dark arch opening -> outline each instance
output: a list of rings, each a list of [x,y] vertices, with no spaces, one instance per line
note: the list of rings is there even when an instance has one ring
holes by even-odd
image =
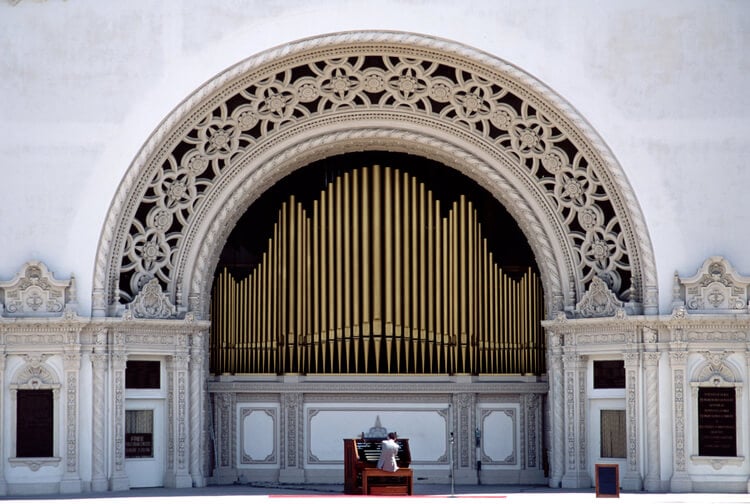
[[[224,373],[485,374],[541,374],[545,372],[544,345],[540,322],[544,315],[541,283],[531,247],[513,218],[490,193],[468,177],[447,166],[419,156],[380,151],[336,155],[301,168],[273,185],[246,210],[227,239],[214,274],[212,302],[211,373]]]

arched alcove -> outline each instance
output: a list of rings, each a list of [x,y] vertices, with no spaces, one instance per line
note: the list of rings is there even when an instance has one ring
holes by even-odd
[[[651,244],[635,197],[620,167],[598,137],[562,99],[529,76],[497,58],[448,41],[406,33],[360,32],[329,35],[296,42],[257,55],[217,76],[176,108],[147,142],[126,174],[106,221],[98,252],[94,283],[94,315],[116,315],[155,277],[180,312],[192,311],[206,318],[210,285],[222,245],[244,210],[270,186],[303,165],[338,154],[375,148],[424,156],[460,171],[490,191],[512,215],[528,239],[539,266],[546,296],[547,314],[573,310],[594,277],[600,277],[633,312],[657,312],[657,287]]]

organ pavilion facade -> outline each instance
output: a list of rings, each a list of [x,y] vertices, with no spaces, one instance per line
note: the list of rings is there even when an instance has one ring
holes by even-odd
[[[426,29],[425,21],[445,19],[414,5],[404,6],[409,27],[387,30],[345,30],[346,13],[327,30],[281,37],[281,44],[265,44],[259,31],[245,37],[257,44],[209,75],[185,64],[193,88],[173,99],[157,120],[128,131],[163,94],[144,97],[132,119],[116,119],[108,143],[146,130],[120,166],[96,174],[82,167],[80,185],[104,189],[103,203],[91,205],[48,187],[52,209],[72,220],[59,251],[40,238],[58,217],[34,227],[44,208],[22,213],[28,200],[8,194],[18,214],[0,213],[10,237],[0,278],[0,495],[104,491],[156,486],[183,487],[252,482],[343,483],[343,440],[383,429],[410,439],[413,472],[428,483],[485,484],[536,484],[559,488],[591,488],[596,464],[617,464],[622,490],[660,492],[749,491],[750,324],[746,238],[737,220],[705,219],[700,207],[740,204],[733,168],[749,145],[726,132],[731,153],[716,171],[721,188],[695,187],[674,197],[670,171],[655,161],[649,172],[615,148],[639,150],[600,115],[594,117],[613,140],[590,124],[571,97],[503,58],[502,37],[484,45],[465,28]],[[90,159],[77,138],[89,129],[83,119],[56,135],[45,121],[36,129],[49,135],[42,159],[59,159],[54,149],[81,154],[60,160],[69,171]],[[209,29],[183,12],[181,27],[165,22],[166,13],[142,14],[163,36],[156,45],[171,55],[190,45],[189,28]],[[70,14],[68,6],[20,2],[1,7],[22,22]],[[676,243],[690,220],[701,231],[719,227],[718,241]],[[675,113],[661,124],[696,129],[711,122]],[[94,15],[139,28],[131,10],[110,14],[88,5]],[[280,8],[287,28],[304,24],[298,16],[320,16],[288,5]],[[521,14],[516,4],[503,11],[482,3],[505,28],[526,24],[497,18]],[[99,225],[94,239],[76,241],[80,224],[91,221]],[[576,97],[589,81],[582,76],[559,81]],[[668,77],[669,65],[680,51],[666,48],[662,85],[680,87]],[[616,27],[635,18],[619,6],[609,12]],[[730,24],[725,34],[728,53],[742,52]],[[659,153],[656,145],[682,145],[670,133],[644,151]],[[103,165],[124,156],[112,147],[99,152]],[[36,154],[26,149],[13,160],[30,165]],[[94,100],[102,113],[116,115],[109,100]],[[208,48],[233,48],[221,61],[240,51],[224,39]],[[508,47],[536,49],[531,36]],[[30,193],[32,186],[10,177],[10,186]],[[685,169],[690,176],[708,169],[696,161]],[[582,3],[567,13],[592,16]],[[274,16],[272,7],[256,7],[258,16]],[[677,197],[674,214],[659,207]],[[582,101],[588,111],[596,108],[598,97]],[[112,61],[129,61],[122,47]],[[721,16],[712,7],[705,26]],[[648,57],[639,53],[647,82]],[[595,57],[595,49],[576,49],[584,56]],[[325,2],[328,17],[338,2]],[[741,101],[736,114],[748,119]]]

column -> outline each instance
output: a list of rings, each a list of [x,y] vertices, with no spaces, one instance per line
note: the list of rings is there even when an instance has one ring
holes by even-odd
[[[63,356],[64,364],[65,396],[65,408],[61,408],[61,417],[64,410],[66,442],[64,474],[60,484],[60,493],[78,493],[82,492],[82,486],[79,471],[78,440],[79,416],[78,406],[79,388],[80,354],[80,348],[76,334],[75,343],[66,345]]]
[[[105,392],[107,357],[106,345],[107,331],[102,329],[96,336],[93,352],[90,357],[93,365],[92,390],[92,446],[93,450],[92,457],[92,491],[97,492],[106,491],[108,487],[105,457],[105,449],[106,429],[105,425],[106,411],[106,399]]]
[[[189,356],[187,352],[179,352],[169,358],[168,367],[168,374],[170,378],[168,382],[168,417],[170,421],[168,427],[169,435],[168,452],[168,468],[165,480],[165,486],[176,488],[187,488],[192,487],[192,478],[189,473],[188,458],[188,440],[187,393]]]
[[[646,421],[646,452],[647,470],[643,488],[649,492],[661,492],[660,459],[660,441],[659,430],[660,426],[659,415],[659,394],[658,367],[661,354],[656,351],[648,351],[644,353],[645,377]]]
[[[550,488],[559,488],[565,471],[564,458],[565,451],[564,398],[564,384],[562,360],[562,335],[548,331],[548,358],[550,390],[549,394],[551,435],[550,473],[549,484]]]
[[[624,358],[626,378],[626,438],[627,460],[625,473],[621,476],[621,486],[623,490],[638,491],[642,490],[642,482],[639,465],[639,451],[638,400],[640,361],[640,356],[638,352],[632,351],[624,354]]]
[[[112,418],[113,448],[112,452],[113,462],[113,468],[109,486],[111,491],[129,490],[129,481],[125,469],[125,374],[127,357],[123,349],[117,348],[112,353],[111,363],[112,391],[113,402],[112,407]],[[121,335],[115,334],[115,340],[121,339]]]
[[[565,473],[561,482],[562,488],[588,488],[593,485],[587,469],[586,456],[587,447],[586,438],[586,410],[585,406],[586,390],[586,357],[572,352],[563,354],[565,437],[566,442],[565,453]]]
[[[203,368],[205,360],[203,343],[206,339],[204,332],[193,334],[192,339],[190,359],[190,464],[190,471],[194,487],[202,487],[206,485],[203,472],[205,439],[204,422],[204,381],[205,375]]]
[[[0,496],[7,495],[7,484],[4,478],[5,460],[5,445],[4,441],[5,425],[4,406],[3,408],[5,397],[5,360],[6,362],[5,348],[0,345]]]
[[[672,343],[673,350],[669,352],[672,378],[673,412],[673,473],[670,483],[670,491],[675,492],[692,492],[692,482],[687,472],[686,435],[685,433],[686,423],[685,399],[687,351]]]

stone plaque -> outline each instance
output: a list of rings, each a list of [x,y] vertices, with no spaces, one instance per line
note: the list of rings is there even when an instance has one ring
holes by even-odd
[[[699,456],[712,456],[735,457],[737,452],[736,427],[736,397],[734,388],[726,387],[701,387],[698,391]]]

